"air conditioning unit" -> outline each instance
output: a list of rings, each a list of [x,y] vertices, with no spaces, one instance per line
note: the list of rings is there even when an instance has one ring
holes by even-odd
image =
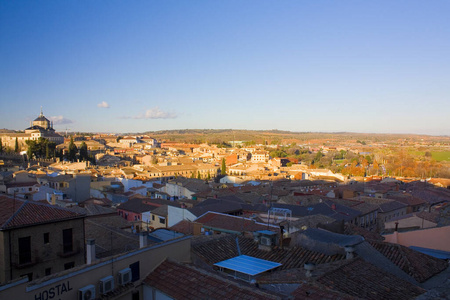
[[[93,285],[88,285],[78,290],[79,297],[77,298],[80,300],[91,300],[95,299],[95,286]]]
[[[271,246],[271,239],[267,237],[262,236],[261,239],[261,243],[262,245]]]
[[[119,284],[121,285],[125,285],[131,282],[131,278],[132,276],[130,267],[125,269],[119,271]]]
[[[112,276],[107,276],[107,277],[100,279],[100,292],[101,294],[105,294],[113,290],[114,290],[114,277]]]

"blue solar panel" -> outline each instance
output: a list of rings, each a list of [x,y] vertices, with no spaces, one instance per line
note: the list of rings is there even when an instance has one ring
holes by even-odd
[[[252,257],[244,255],[241,255],[215,264],[213,265],[235,271],[249,275],[253,276],[267,271],[273,269],[282,265],[282,264]]]

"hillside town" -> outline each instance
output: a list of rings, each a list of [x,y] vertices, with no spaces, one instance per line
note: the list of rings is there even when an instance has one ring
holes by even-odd
[[[276,143],[258,143],[234,140],[223,143],[191,143],[158,139],[151,135],[73,134],[57,133],[42,111],[24,132],[0,132],[2,150],[0,156],[0,253],[0,299],[7,299],[165,299],[447,299],[450,292],[450,179],[433,177],[426,169],[423,176],[416,176],[402,165],[401,176],[388,174],[388,162],[367,152],[360,141],[351,145],[336,145],[310,142],[294,146],[313,158],[313,162],[281,155],[286,146]],[[343,155],[340,169],[328,167],[322,160],[329,153]],[[361,170],[353,174],[349,168]],[[355,158],[344,162],[345,156]]]

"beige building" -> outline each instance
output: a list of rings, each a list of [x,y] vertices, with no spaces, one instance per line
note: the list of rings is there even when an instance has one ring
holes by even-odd
[[[266,163],[269,161],[270,157],[268,152],[267,151],[259,150],[254,152],[253,152],[251,156],[251,162],[254,163]]]
[[[15,200],[2,196],[0,200],[0,205],[5,213],[0,215],[0,284],[26,276],[31,280],[39,278],[76,267],[84,264],[84,216],[68,210],[53,206],[36,202]]]
[[[23,133],[0,133],[0,137],[3,145],[14,149],[16,139],[17,139],[19,146],[22,150],[27,147],[25,141],[30,140],[37,140],[42,137],[52,142],[54,142],[58,145],[64,142],[64,139],[61,135],[57,134],[53,128],[53,123],[44,116],[42,110],[41,110],[40,114],[35,120],[31,122],[30,127],[25,129]]]
[[[30,282],[26,277],[0,286],[0,299],[21,299],[40,300],[59,299],[63,300],[82,299],[90,300],[99,299],[133,300],[144,299],[154,299],[152,291],[145,291],[142,283],[147,275],[167,259],[183,262],[190,262],[190,248],[191,242],[190,237],[181,237],[161,243],[147,246],[143,238],[148,238],[142,235],[140,248],[136,250],[99,260],[94,258],[95,248],[95,241],[88,240],[86,255],[88,263],[75,269],[65,271]]]

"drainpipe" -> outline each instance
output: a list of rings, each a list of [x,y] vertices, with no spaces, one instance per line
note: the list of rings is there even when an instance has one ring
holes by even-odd
[[[87,240],[86,259],[86,264],[88,265],[92,264],[95,260],[96,259],[95,252],[95,239],[89,239]]]

